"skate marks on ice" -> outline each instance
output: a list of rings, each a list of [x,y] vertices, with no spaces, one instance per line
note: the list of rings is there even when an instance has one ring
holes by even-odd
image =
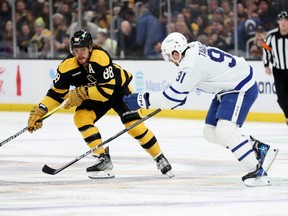
[[[273,186],[262,188],[248,188],[241,182],[242,170],[238,168],[231,168],[232,160],[223,157],[223,160],[212,161],[189,158],[180,159],[172,155],[170,160],[173,165],[175,177],[171,179],[159,173],[156,167],[146,155],[135,157],[113,156],[115,179],[97,180],[88,179],[84,169],[91,164],[87,161],[79,163],[62,173],[52,176],[41,173],[41,163],[17,162],[15,171],[15,161],[1,161],[0,170],[6,167],[6,174],[1,176],[0,187],[0,194],[5,195],[0,197],[0,211],[8,215],[38,215],[42,211],[41,215],[81,215],[85,213],[93,216],[95,212],[113,215],[157,215],[161,214],[172,215],[186,211],[202,215],[217,215],[224,214],[242,215],[243,211],[247,215],[269,215],[277,215],[277,209],[281,207],[282,211],[287,202],[287,181],[276,176],[271,178]],[[266,211],[261,210],[265,205]],[[275,171],[271,167],[271,173]],[[237,208],[241,213],[237,214]]]
[[[268,174],[273,186],[254,188],[249,188],[244,185],[240,178],[247,173],[239,165],[231,154],[227,153],[227,149],[205,142],[202,137],[203,121],[181,120],[170,120],[158,118],[151,119],[145,123],[155,133],[163,151],[172,166],[175,177],[171,179],[163,175],[157,170],[155,162],[126,134],[111,142],[110,150],[114,167],[115,179],[90,180],[84,170],[93,163],[92,157],[88,156],[54,176],[47,175],[40,171],[45,163],[54,168],[58,168],[87,151],[86,147],[77,131],[73,126],[73,115],[57,114],[57,118],[53,116],[45,121],[43,129],[33,135],[23,134],[12,142],[7,144],[0,149],[0,215],[27,215],[31,216],[62,215],[130,215],[134,216],[191,214],[196,215],[231,215],[260,216],[285,215],[288,210],[288,175],[287,171],[288,161],[288,137],[287,126],[278,124],[247,123],[244,128],[258,138],[269,143],[273,143],[280,151]],[[3,140],[25,125],[27,119],[16,113],[17,118],[2,117],[7,124],[1,128],[1,139]],[[116,117],[105,118],[105,124],[98,124],[103,136],[103,140],[123,129],[121,123],[117,124]],[[57,130],[52,125],[58,123]]]

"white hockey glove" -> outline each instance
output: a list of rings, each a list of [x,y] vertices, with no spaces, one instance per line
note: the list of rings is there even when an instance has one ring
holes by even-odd
[[[140,108],[143,108],[148,109],[150,105],[149,100],[149,93],[147,92],[145,93],[136,93],[126,96],[123,97],[123,101],[128,105],[131,110],[136,110]]]

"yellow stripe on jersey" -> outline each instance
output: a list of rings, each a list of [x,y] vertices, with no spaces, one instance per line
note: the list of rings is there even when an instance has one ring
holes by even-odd
[[[119,69],[120,71],[121,82],[121,86],[123,86],[127,81],[129,79],[132,77],[132,74],[122,68],[118,65],[114,63],[114,65],[113,63],[114,67]]]
[[[48,96],[45,96],[40,103],[44,104],[47,108],[48,110],[48,112],[54,109],[60,105],[61,104],[52,98]]]
[[[126,81],[127,78],[126,77],[125,73],[123,69],[120,69],[120,73],[121,79],[122,83],[121,81],[121,86],[123,86]]]
[[[105,87],[100,88],[107,94],[110,95],[112,95],[114,91],[114,89],[107,88]]]
[[[102,95],[99,91],[96,86],[92,86],[88,88],[88,94],[90,99],[98,101],[106,102],[108,99],[108,98]]]
[[[74,69],[79,67],[79,65],[76,57],[70,57],[72,58],[67,58],[66,60],[59,64],[61,65],[58,66],[58,70],[62,73],[65,73],[70,71]]]
[[[88,88],[88,92],[89,98],[93,100],[105,102],[105,101],[109,100],[110,96],[113,94],[115,86],[116,81],[113,79],[109,81],[109,82],[101,84],[102,83],[97,84],[97,86],[92,86]]]
[[[90,62],[94,62],[100,65],[101,66],[106,66],[110,64],[110,60],[108,56],[104,51],[96,49],[95,48],[92,52],[90,59]]]
[[[66,93],[67,94],[69,90],[70,89],[60,89],[56,88],[53,86],[50,88],[57,93],[63,95],[64,97]]]

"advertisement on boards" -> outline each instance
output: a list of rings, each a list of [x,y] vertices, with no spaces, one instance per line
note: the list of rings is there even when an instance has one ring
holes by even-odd
[[[39,102],[44,96],[52,85],[53,79],[57,71],[57,67],[61,60],[0,60],[0,104],[34,104]],[[177,75],[177,67],[173,64],[162,61],[135,61],[115,60],[115,62],[134,75],[131,85],[135,92],[142,92],[146,91],[153,92],[160,92],[164,90],[173,82]],[[277,103],[275,88],[273,77],[265,74],[262,62],[258,61],[250,61],[250,65],[254,67],[254,72],[259,90],[259,95],[257,100],[251,110],[252,112],[275,113],[282,113],[282,112]],[[190,93],[185,105],[178,109],[193,110],[202,110],[206,111],[209,107],[211,101],[214,96],[210,94],[194,89]]]

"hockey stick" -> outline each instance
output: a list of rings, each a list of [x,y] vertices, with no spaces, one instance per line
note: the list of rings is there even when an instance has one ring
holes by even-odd
[[[17,137],[28,130],[28,126],[27,126],[21,130],[13,135],[6,139],[0,143],[0,147]],[[51,111],[49,112],[40,119],[37,121],[42,121],[49,117],[63,107],[66,102],[65,100],[62,104]]]
[[[85,153],[79,156],[70,162],[57,169],[52,168],[45,164],[42,169],[43,172],[47,174],[54,175],[60,172],[88,155],[100,147],[104,147],[105,145],[121,135],[148,119],[161,111],[160,107],[159,109],[156,110],[147,115],[133,124],[119,132],[113,136],[109,138],[96,147],[91,149]]]

